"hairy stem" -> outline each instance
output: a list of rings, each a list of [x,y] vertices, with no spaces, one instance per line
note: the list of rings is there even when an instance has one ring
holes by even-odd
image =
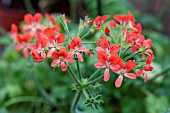
[[[71,113],[78,113],[77,110],[77,106],[81,96],[81,91],[77,91],[73,101],[72,102],[71,107],[71,111],[70,109]]]
[[[78,74],[79,80],[81,80],[81,75],[79,63],[78,59],[77,58],[76,62]]]
[[[71,76],[76,82],[77,84],[81,86],[80,82],[77,78],[75,74],[70,67],[71,66],[68,66],[68,70]]]
[[[88,36],[89,34],[90,36],[91,31],[90,30],[80,39],[82,39]]]
[[[39,97],[27,96],[23,96],[21,97],[16,97],[9,100],[5,102],[2,106],[4,107],[8,107],[14,104],[22,102],[39,102],[43,103],[48,102],[44,100],[44,98]]]
[[[86,85],[94,84],[95,83],[101,79],[102,77],[103,79],[103,75],[100,75],[99,77],[93,80],[89,81]]]
[[[90,80],[98,74],[102,69],[97,69],[90,77],[88,80]]]

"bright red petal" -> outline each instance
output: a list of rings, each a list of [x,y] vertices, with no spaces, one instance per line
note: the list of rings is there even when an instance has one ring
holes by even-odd
[[[126,67],[126,72],[128,72],[132,70],[134,67],[135,69],[136,64],[133,60],[129,60],[126,62],[125,69]]]
[[[60,60],[58,59],[56,60],[54,60],[51,64],[52,68],[53,67],[57,66],[60,62]]]
[[[116,79],[115,84],[116,87],[120,87],[122,83],[123,79],[123,76],[121,75]]]
[[[42,18],[42,15],[40,13],[36,13],[34,16],[34,22],[38,23],[41,22]]]
[[[79,61],[81,62],[85,61],[84,60],[82,56],[79,52],[76,52],[76,56],[77,55]]]
[[[101,63],[102,62],[98,62],[94,64],[95,68],[105,68],[106,67],[105,64]]]
[[[33,16],[30,14],[26,14],[24,17],[24,21],[30,24],[31,24],[33,20]]]
[[[110,78],[109,68],[108,70],[107,68],[104,72],[104,81],[107,82]]]
[[[108,48],[110,44],[110,42],[107,37],[103,36],[104,37],[100,38],[100,46],[103,48]]]
[[[143,74],[143,70],[137,70],[136,75],[137,76],[141,76]]]
[[[105,34],[108,35],[109,35],[110,31],[110,30],[107,26],[105,29]]]
[[[133,73],[125,73],[124,75],[128,78],[132,79],[136,79],[136,75]]]
[[[65,62],[61,62],[61,67],[62,71],[66,71],[67,69],[67,64],[66,66]]]

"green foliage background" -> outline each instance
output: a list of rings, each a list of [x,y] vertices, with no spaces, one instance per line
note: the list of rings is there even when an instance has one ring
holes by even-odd
[[[154,53],[156,57],[152,65],[154,66],[154,71],[149,74],[149,79],[147,83],[144,83],[142,79],[139,78],[133,81],[127,79],[119,89],[114,86],[114,82],[116,77],[112,76],[108,83],[104,83],[101,79],[100,84],[95,84],[97,88],[98,85],[102,86],[100,90],[94,90],[93,94],[101,94],[102,98],[105,102],[100,108],[99,110],[92,110],[84,106],[84,96],[79,103],[79,109],[87,111],[84,113],[93,113],[91,112],[100,113],[158,113],[169,113],[170,111],[170,67],[170,50],[169,52],[170,44],[169,37],[160,32],[164,30],[164,26],[161,22],[155,15],[149,14],[143,14],[139,11],[134,8],[128,1],[122,0],[102,0],[102,14],[108,14],[113,15],[118,13],[123,14],[127,14],[129,9],[135,17],[137,21],[141,23],[144,27],[143,34],[147,37],[151,38],[153,42],[153,47]],[[71,91],[73,81],[70,77],[67,72],[62,73],[60,69],[54,69],[50,67],[50,60],[44,61],[40,63],[35,63],[31,64],[31,58],[27,59],[24,58],[21,52],[16,52],[13,47],[12,40],[9,36],[9,33],[5,33],[0,39],[0,43],[1,47],[0,55],[0,113],[69,113],[70,104],[74,95],[75,91]],[[93,56],[89,59],[85,58],[85,63],[81,65],[83,76],[90,76],[95,70],[93,64],[96,60],[96,56]],[[82,2],[84,2],[88,11],[93,19],[97,14],[97,4],[95,0],[86,0]],[[76,29],[72,29],[72,35],[76,34]],[[74,25],[70,25],[69,28],[75,28]],[[74,63],[72,66],[75,70],[76,69]],[[91,36],[89,39],[93,38]]]

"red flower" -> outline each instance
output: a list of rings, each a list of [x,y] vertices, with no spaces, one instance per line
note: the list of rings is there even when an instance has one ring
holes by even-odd
[[[86,47],[82,46],[82,42],[79,36],[76,36],[70,43],[68,46],[68,48],[72,50],[72,55],[74,55],[75,54],[80,62],[83,62],[84,60],[80,52],[87,52],[88,50]]]
[[[117,53],[120,50],[120,47],[119,44],[112,44],[112,45],[110,45],[110,42],[107,37],[104,36],[100,38],[100,46],[96,47],[96,49],[99,52],[99,51],[104,51],[107,52],[108,54],[114,54],[114,53]],[[100,47],[101,46],[101,47]]]
[[[11,38],[15,39],[18,32],[18,28],[16,24],[12,24],[11,27],[11,35],[10,33]]]
[[[122,61],[120,57],[116,54],[112,54],[109,58],[106,53],[107,52],[101,51],[99,51],[98,54],[98,60],[101,61],[96,63],[93,65],[97,68],[106,68],[104,72],[104,81],[106,82],[110,79],[110,75],[109,71],[110,69],[113,70],[117,70],[121,67],[120,66],[116,66],[121,63],[122,63]]]
[[[109,35],[110,31],[110,30],[107,26],[105,29],[105,34],[108,35]]]
[[[52,58],[55,58],[57,60],[54,60],[51,64],[52,67],[54,67],[58,65],[60,63],[62,71],[66,71],[67,69],[66,61],[67,62],[74,62],[74,59],[72,58],[72,54],[69,52],[63,47],[64,48],[61,48],[59,52],[53,52],[52,54]]]
[[[24,17],[24,21],[28,24],[23,26],[23,31],[30,31],[31,35],[31,36],[35,37],[36,36],[36,32],[39,31],[43,31],[45,28],[46,27],[40,24],[40,23],[42,19],[42,15],[40,13],[36,13],[33,17],[31,14],[26,14]]]
[[[34,51],[34,52],[31,53],[35,62],[41,62],[43,59],[40,54]]]
[[[114,71],[115,73],[120,74],[118,78],[116,79],[115,84],[116,87],[120,87],[122,83],[123,79],[123,76],[127,76],[125,77],[132,79],[136,79],[136,75],[133,73],[129,73],[129,71],[131,71],[134,67],[135,69],[136,63],[134,61],[130,60],[125,63],[127,64],[123,66],[123,64],[119,69],[119,70]]]
[[[18,34],[16,38],[17,43],[18,41],[18,46],[17,44],[15,48],[17,51],[23,49],[23,53],[26,58],[28,58],[29,55],[28,50],[28,49],[32,49],[32,45],[30,44],[29,43],[31,39],[31,36],[29,34],[25,34],[22,36]]]
[[[45,14],[48,19],[49,20],[51,25],[52,25],[56,22],[55,18],[51,15],[50,15],[47,13]]]
[[[37,37],[38,39],[35,46],[31,51],[33,51],[41,54],[41,56],[44,60],[46,58],[46,54],[44,50],[44,49],[47,44],[47,39],[39,33],[38,32]]]
[[[113,27],[117,27],[119,25],[113,20],[110,21],[110,26]]]

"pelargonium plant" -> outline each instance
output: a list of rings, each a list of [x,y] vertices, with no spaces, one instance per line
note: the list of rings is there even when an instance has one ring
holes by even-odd
[[[73,89],[77,91],[71,107],[71,112],[74,113],[77,111],[77,105],[81,95],[83,94],[87,100],[83,103],[93,108],[98,108],[98,105],[103,103],[103,100],[100,99],[101,95],[95,95],[89,94],[89,86],[93,85],[97,82],[102,78],[106,82],[110,81],[110,73],[116,73],[113,75],[117,78],[115,81],[115,87],[117,88],[121,87],[124,77],[134,80],[138,78],[136,77],[143,76],[144,78],[144,82],[146,82],[148,78],[147,72],[153,70],[153,67],[151,65],[154,55],[151,49],[152,45],[152,41],[142,35],[142,27],[140,23],[136,24],[134,17],[129,11],[127,15],[123,15],[117,14],[112,17],[115,19],[107,20],[111,17],[108,15],[98,16],[93,20],[87,17],[86,16],[84,20],[80,20],[78,30],[75,36],[72,36],[69,29],[69,25],[71,21],[64,16],[66,15],[58,15],[59,20],[57,21],[53,15],[46,14],[45,17],[49,22],[42,22],[43,15],[37,12],[34,16],[30,14],[26,14],[24,17],[25,24],[21,28],[19,33],[18,27],[14,24],[12,24],[11,29],[11,37],[13,40],[16,51],[23,51],[23,55],[27,58],[31,55],[35,62],[41,62],[47,59],[52,59],[51,67],[60,67],[63,72],[67,70],[75,82]],[[97,70],[88,77],[90,78],[85,78],[82,76],[81,69],[79,65],[85,61],[83,57],[88,56],[89,60],[91,55],[95,55],[99,60],[93,65]],[[101,36],[95,38],[93,42],[87,41],[89,42],[83,40],[86,38],[90,39],[89,35],[100,32]],[[76,61],[77,72],[74,72],[70,64]],[[88,48],[87,44],[93,44],[95,48]],[[62,26],[64,30],[60,30]],[[118,34],[117,36],[114,34]]]

